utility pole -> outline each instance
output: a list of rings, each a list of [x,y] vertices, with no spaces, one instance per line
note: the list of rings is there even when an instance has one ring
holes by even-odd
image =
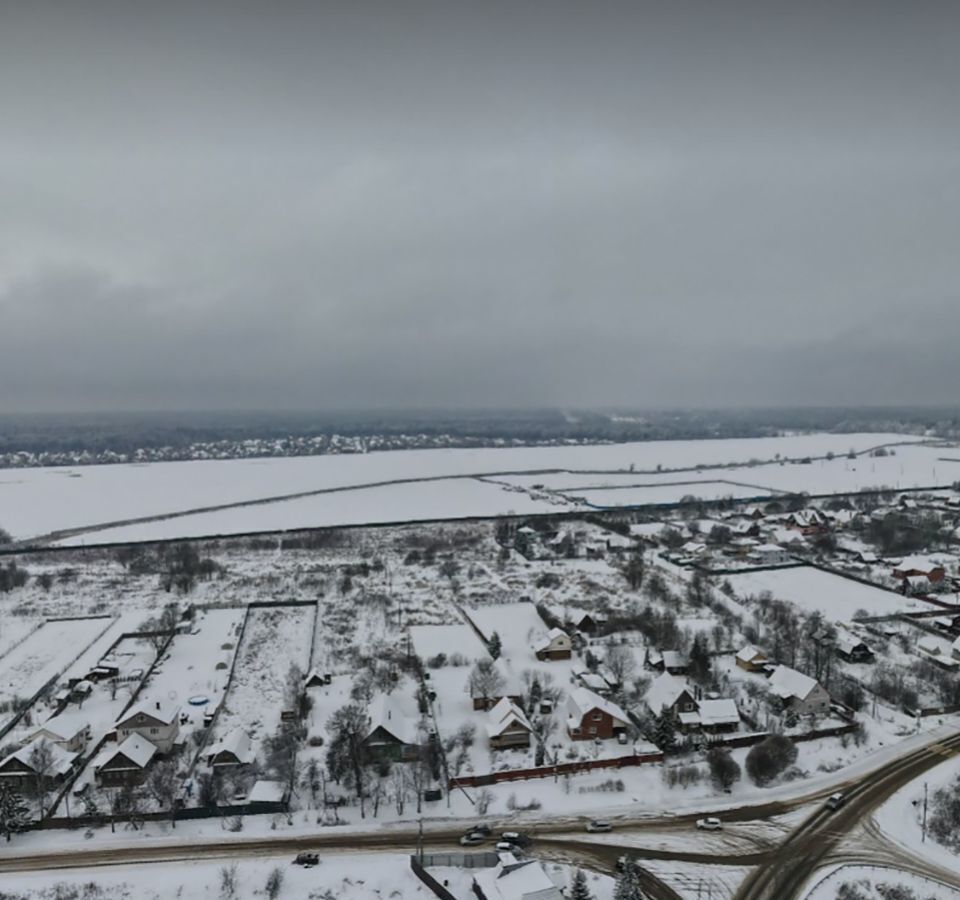
[[[924,785],[923,818],[922,816],[922,843],[925,843],[926,828],[927,820],[928,796],[928,784],[925,780]]]
[[[423,821],[421,816],[418,821],[418,857],[420,866],[423,866],[424,851],[423,846]]]

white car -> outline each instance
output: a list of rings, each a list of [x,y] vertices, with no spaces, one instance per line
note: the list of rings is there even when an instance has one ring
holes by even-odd
[[[482,843],[486,839],[483,835],[475,833],[468,833],[460,838],[459,843],[463,846],[470,846]]]
[[[723,829],[723,825],[720,819],[715,817],[709,817],[696,820],[696,827],[701,830],[718,831]]]
[[[610,822],[601,820],[593,820],[586,824],[586,831],[592,833],[604,833],[612,831],[612,825]]]
[[[825,805],[831,810],[835,810],[839,808],[844,804],[846,799],[844,793],[835,793],[828,798]]]

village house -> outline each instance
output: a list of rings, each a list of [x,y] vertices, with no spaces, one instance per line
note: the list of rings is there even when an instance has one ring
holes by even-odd
[[[158,748],[150,741],[137,733],[131,733],[123,742],[104,751],[93,764],[95,774],[101,785],[109,787],[143,783],[148,768],[158,753]]]
[[[675,675],[681,675],[687,673],[689,663],[686,657],[678,651],[672,650],[659,651],[648,647],[645,658],[646,667],[659,672],[668,672]]]
[[[652,715],[659,716],[665,713],[672,717],[675,721],[680,722],[680,715],[684,713],[696,713],[697,705],[693,691],[684,680],[676,677],[668,672],[665,672],[653,680],[645,695],[644,702]]]
[[[372,701],[368,710],[370,717],[367,734],[361,742],[370,758],[397,761],[415,759],[420,751],[422,741],[419,724],[419,716],[412,702],[406,707],[396,694],[379,694]]]
[[[787,564],[793,561],[789,551],[783,547],[773,543],[765,543],[754,548],[750,555],[759,565],[768,566],[774,566]]]
[[[844,631],[839,631],[835,639],[835,648],[838,655],[848,662],[872,662],[873,654],[869,646],[863,641],[851,633]]]
[[[253,762],[255,758],[251,738],[243,729],[235,728],[221,738],[207,749],[204,754],[207,764],[215,769],[249,765]]]
[[[815,509],[801,510],[788,514],[785,520],[786,528],[798,531],[805,536],[815,536],[824,533],[828,530],[828,524],[824,515]]]
[[[85,716],[67,713],[59,715],[47,720],[44,724],[37,727],[30,735],[28,740],[45,739],[72,753],[82,753],[85,749],[90,738],[90,728],[88,720]]]
[[[763,672],[770,662],[764,653],[752,644],[746,645],[737,652],[735,659],[736,666],[746,671],[756,673]]]
[[[738,730],[740,722],[740,717],[735,700],[728,698],[695,700],[695,710],[689,711],[681,711],[675,714],[683,733],[700,732],[710,735],[734,732]]]
[[[534,650],[536,658],[541,661],[554,660],[567,660],[571,658],[572,652],[572,643],[568,634],[560,628],[555,627],[550,630],[546,638],[535,646]]]
[[[586,670],[581,670],[573,673],[578,683],[589,690],[604,696],[610,693],[611,687],[607,680],[599,673]]]
[[[139,703],[121,717],[116,724],[117,742],[122,743],[129,737],[136,734],[145,738],[155,745],[159,752],[165,754],[171,753],[178,741],[180,712],[179,707],[157,700]]]
[[[799,716],[810,715],[823,715],[829,712],[831,699],[829,693],[814,679],[792,668],[779,664],[771,674],[768,682],[771,693],[780,699],[785,711]]]
[[[540,863],[534,860],[518,861],[511,853],[503,853],[496,867],[478,870],[473,880],[473,892],[479,900],[563,900],[563,893],[551,879]]]
[[[38,737],[0,761],[0,782],[11,785],[24,793],[35,791],[38,784],[39,768],[46,768],[42,776],[46,789],[51,789],[62,783],[70,773],[78,757],[76,753],[71,752],[43,738]],[[40,762],[40,758],[49,752],[49,765],[44,767]]]
[[[945,569],[941,564],[925,557],[919,556],[912,556],[904,559],[893,567],[892,576],[899,580],[921,577],[934,584],[941,582],[945,576]]]
[[[529,747],[531,734],[533,729],[526,715],[518,705],[507,698],[503,698],[487,712],[487,733],[490,747],[497,750],[518,747]]]
[[[627,730],[628,717],[620,707],[611,701],[585,688],[577,688],[570,692],[567,702],[567,727],[569,736],[575,740],[610,739]]]

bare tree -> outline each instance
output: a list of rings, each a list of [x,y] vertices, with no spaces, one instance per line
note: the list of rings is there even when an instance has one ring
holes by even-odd
[[[618,687],[624,685],[636,669],[636,661],[631,648],[625,645],[616,645],[608,650],[605,660],[605,666],[616,679]]]
[[[394,801],[397,814],[402,816],[409,794],[409,781],[405,767],[401,765],[393,766],[391,779],[392,783]]]
[[[357,703],[350,703],[340,709],[332,716],[327,725],[327,732],[332,735],[327,754],[327,768],[335,781],[345,778],[352,786],[360,803],[361,817],[365,816],[364,800],[366,749],[364,741],[368,733],[370,720],[364,707]]]
[[[157,803],[161,810],[165,809],[169,812],[172,828],[176,827],[177,802],[179,798],[180,786],[176,763],[171,760],[165,760],[154,765],[147,779],[147,790]]]
[[[505,684],[505,680],[492,659],[483,658],[477,661],[470,675],[467,683],[471,698],[489,701],[502,695]]]
[[[35,780],[36,790],[40,811],[40,819],[44,818],[46,814],[46,800],[49,787],[49,775],[54,763],[54,753],[51,745],[45,738],[37,742],[31,751],[28,759],[30,767],[33,771]]]
[[[282,889],[284,878],[283,870],[276,866],[269,874],[265,886],[265,892],[270,900],[276,900]]]

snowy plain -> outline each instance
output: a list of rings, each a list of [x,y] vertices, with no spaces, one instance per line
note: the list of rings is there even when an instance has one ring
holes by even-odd
[[[302,511],[296,507],[278,508],[278,522],[257,525],[257,530],[315,525],[442,518],[453,508],[458,517],[534,511],[521,506],[527,494],[484,482],[482,490],[469,480],[478,476],[556,470],[656,472],[659,466],[666,471],[780,459],[812,458],[919,440],[901,435],[865,434],[815,434],[773,438],[655,442],[550,447],[396,451],[365,454],[269,459],[182,462],[0,470],[0,524],[18,539],[54,532],[199,510],[220,505],[258,501],[305,492],[368,486],[411,479],[464,477],[453,492],[441,481],[435,490],[419,493],[424,484],[412,485],[413,494],[374,491],[369,502],[353,491],[333,503],[332,512],[324,517],[325,505]],[[913,455],[893,457],[910,461],[899,481],[927,481],[933,460],[945,454],[942,449],[922,446]],[[223,533],[224,521],[204,518],[191,522],[180,520],[178,536]],[[848,484],[851,472],[838,466],[833,481]],[[170,536],[168,531],[136,532],[136,539]],[[942,463],[944,484],[951,481],[946,469],[952,466],[960,478],[960,463]],[[757,472],[772,473],[780,466],[749,468],[755,484]],[[236,534],[248,527],[227,518],[228,530]],[[368,507],[360,517],[343,519],[356,506]],[[542,504],[548,509],[567,502],[562,497]],[[103,534],[110,540],[132,539],[121,533]],[[798,465],[807,478],[817,466]],[[266,506],[256,510],[256,522],[262,522]]]

